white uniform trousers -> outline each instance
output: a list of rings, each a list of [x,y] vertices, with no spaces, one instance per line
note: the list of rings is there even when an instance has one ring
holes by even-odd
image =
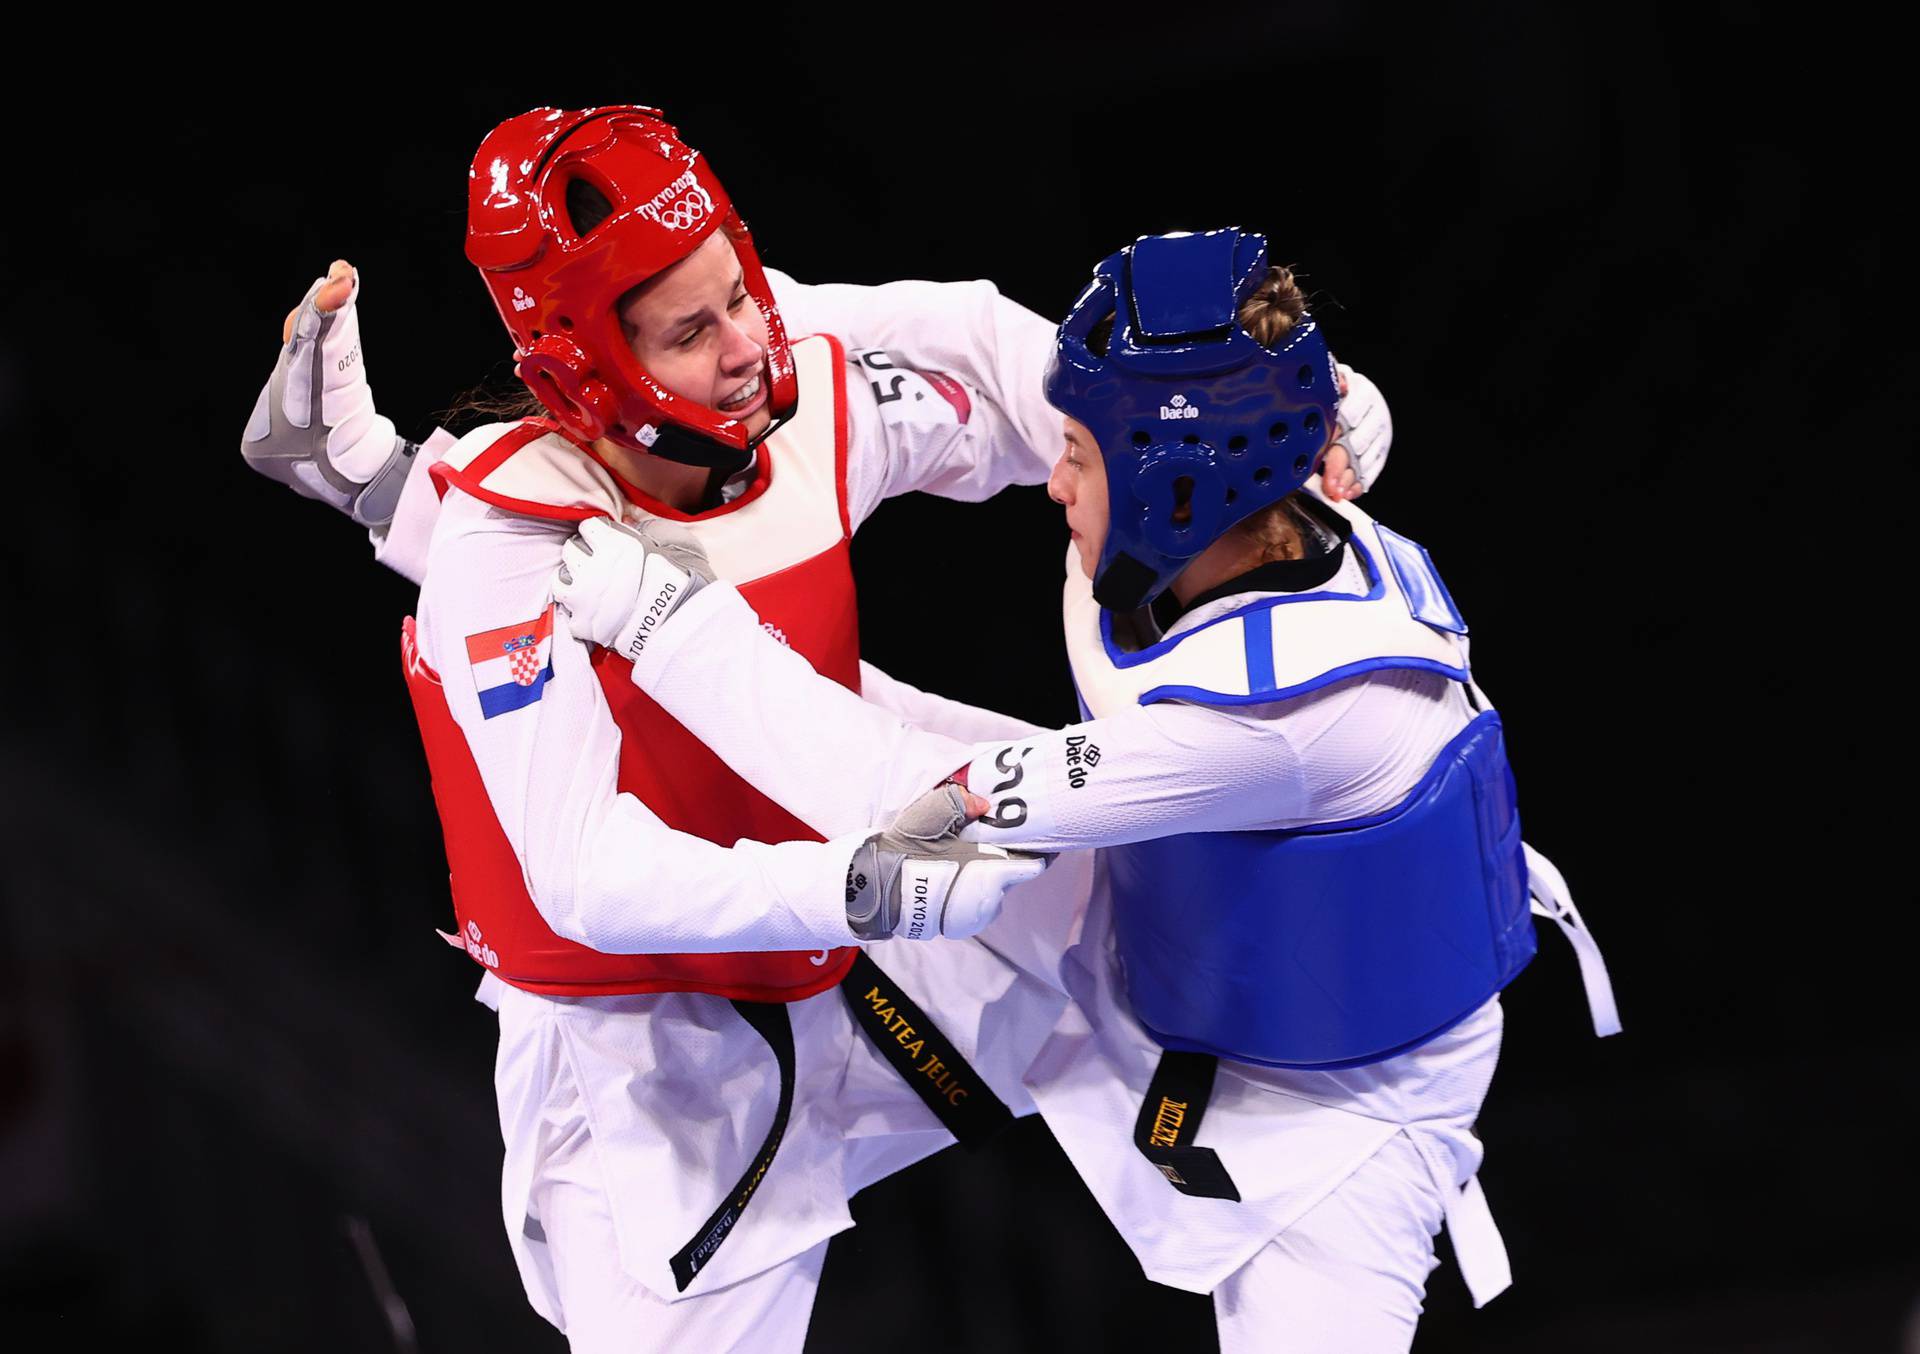
[[[1422,1307],[1426,1279],[1436,1265],[1434,1240],[1445,1215],[1430,1166],[1405,1133],[1391,1140],[1332,1193],[1262,1249],[1212,1293],[1222,1354],[1402,1354],[1410,1348]]]
[[[767,1354],[797,1354],[803,1347],[828,1243],[823,1240],[801,1254],[732,1285],[679,1302],[668,1302],[635,1281],[623,1265],[606,1187],[584,1114],[575,1131],[553,1146],[530,1199],[539,1223],[528,1222],[524,1252],[539,1268],[545,1303],[535,1302],[565,1335],[572,1354],[649,1354],[653,1351],[697,1351],[708,1354],[750,1350]],[[536,1279],[528,1275],[530,1296]]]

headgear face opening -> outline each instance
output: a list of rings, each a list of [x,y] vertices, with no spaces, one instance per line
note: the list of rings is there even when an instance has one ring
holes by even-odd
[[[632,450],[728,471],[745,466],[754,445],[794,412],[798,390],[791,350],[750,235],[706,161],[653,109],[636,105],[579,110],[537,109],[502,123],[482,143],[470,168],[467,255],[480,273],[511,336],[521,376],[570,438],[589,444],[603,437]],[[752,438],[744,422],[663,388],[634,357],[615,306],[627,291],[691,255],[716,229],[726,234],[742,267],[744,287],[766,321],[770,427]],[[581,234],[567,210],[567,186],[583,178],[612,205],[612,214]]]
[[[1303,317],[1278,349],[1269,349],[1240,328],[1236,312],[1266,276],[1266,239],[1258,234],[1226,229],[1145,237],[1103,260],[1061,327],[1045,385],[1050,404],[1083,423],[1098,441],[1106,472],[1110,522],[1094,576],[1094,596],[1107,610],[1128,611],[1153,600],[1190,561],[1239,521],[1298,489],[1311,475],[1334,433],[1338,398],[1337,376],[1323,336],[1311,316]],[[1093,352],[1088,337],[1111,316],[1112,337],[1104,352]]]

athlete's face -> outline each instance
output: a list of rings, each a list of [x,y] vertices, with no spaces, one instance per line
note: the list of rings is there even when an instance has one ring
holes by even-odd
[[[764,316],[745,291],[740,262],[725,236],[716,230],[690,255],[643,284],[625,303],[620,314],[636,359],[666,390],[745,421],[752,437],[765,431],[771,420],[765,358],[768,336]]]
[[[1108,499],[1104,465],[1097,442],[1086,427],[1071,417],[1065,417],[1065,447],[1048,480],[1048,496],[1065,508],[1067,521],[1084,570],[1090,580],[1094,575],[1108,528]]]

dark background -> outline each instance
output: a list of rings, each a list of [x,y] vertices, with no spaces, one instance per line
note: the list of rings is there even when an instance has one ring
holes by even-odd
[[[1882,203],[1906,172],[1869,33],[1808,10],[1780,29],[1735,6],[1574,11],[1507,3],[1449,12],[1321,3],[1239,12],[1184,5],[1157,24],[876,9],[771,26],[717,9],[668,32],[650,18],[522,15],[473,52],[441,39],[408,53],[377,33],[262,40],[246,72],[157,64],[19,102],[0,342],[0,402],[13,492],[0,562],[16,639],[0,673],[5,759],[0,916],[0,1329],[25,1349],[129,1338],[209,1351],[393,1349],[356,1233],[371,1240],[427,1351],[558,1347],[522,1297],[500,1226],[491,1016],[470,1000],[475,970],[431,933],[448,915],[439,835],[395,658],[410,593],[344,521],[246,472],[234,450],[288,308],[336,254],[364,269],[363,328],[380,406],[417,438],[460,390],[507,371],[508,345],[461,252],[466,162],[494,122],[539,103],[657,102],[715,162],[772,263],[806,280],[991,277],[1019,301],[1057,317],[1097,258],[1141,232],[1241,223],[1305,269],[1338,352],[1381,382],[1397,420],[1393,467],[1366,506],[1429,547],[1475,627],[1476,672],[1505,711],[1531,839],[1560,863],[1611,959],[1628,1033],[1591,1039],[1570,953],[1553,933],[1507,998],[1509,1039],[1485,1114],[1486,1187],[1514,1257],[1516,1288],[1476,1314],[1449,1262],[1433,1276],[1418,1350],[1898,1350],[1919,1293],[1908,968],[1897,940],[1913,891],[1877,880],[1906,792],[1899,598],[1878,564],[1903,537],[1914,367]],[[867,1192],[827,1263],[812,1347],[1075,1350],[1211,1339],[1208,1302],[1146,1284],[1035,1120],[975,1158],[950,1153]],[[867,656],[907,680],[1040,720],[1071,714],[1054,591],[1064,528],[1038,489],[977,507],[904,500],[882,509],[857,548]],[[562,28],[596,55],[561,62]]]

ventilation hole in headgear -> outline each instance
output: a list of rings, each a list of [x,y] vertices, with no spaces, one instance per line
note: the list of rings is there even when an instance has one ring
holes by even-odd
[[[1176,525],[1183,526],[1190,524],[1192,519],[1192,508],[1191,504],[1194,485],[1193,476],[1177,476],[1173,482],[1174,502],[1172,513],[1172,520]]]
[[[1277,443],[1283,441],[1288,435],[1289,430],[1286,422],[1277,422],[1269,428],[1269,436],[1270,440]]]
[[[1236,455],[1244,454],[1247,444],[1247,437],[1239,435],[1235,435],[1229,439],[1227,446],[1230,453]]]
[[[1297,475],[1304,474],[1309,468],[1309,457],[1303,454],[1295,457],[1293,464],[1293,473]]]
[[[1303,421],[1303,426],[1309,434],[1317,433],[1321,424],[1320,415],[1316,412],[1308,412]]]
[[[1112,334],[1115,323],[1115,314],[1110,314],[1095,324],[1089,332],[1086,343],[1089,351],[1095,356],[1104,357],[1110,350]]]
[[[1136,430],[1132,435],[1132,442],[1136,447],[1145,448],[1152,442],[1151,434],[1144,430]]]
[[[1312,386],[1313,380],[1313,370],[1311,364],[1303,364],[1297,369],[1296,376],[1299,385],[1304,388]]]
[[[530,331],[532,340],[538,342],[543,336],[542,331],[538,329],[534,329]]]
[[[1269,467],[1262,466],[1255,469],[1252,475],[1253,481],[1257,484],[1264,485],[1269,482],[1273,474]]]
[[[556,321],[560,328],[570,332],[574,327],[571,319],[566,316],[559,316]]]
[[[1225,492],[1224,502],[1229,506],[1236,502],[1238,495],[1235,489],[1229,487]]]
[[[1189,433],[1182,438],[1183,445],[1192,446],[1198,445],[1199,441],[1199,437],[1195,434]]]
[[[577,237],[584,237],[613,214],[613,205],[602,190],[585,178],[573,178],[565,187],[564,204],[568,221]]]

